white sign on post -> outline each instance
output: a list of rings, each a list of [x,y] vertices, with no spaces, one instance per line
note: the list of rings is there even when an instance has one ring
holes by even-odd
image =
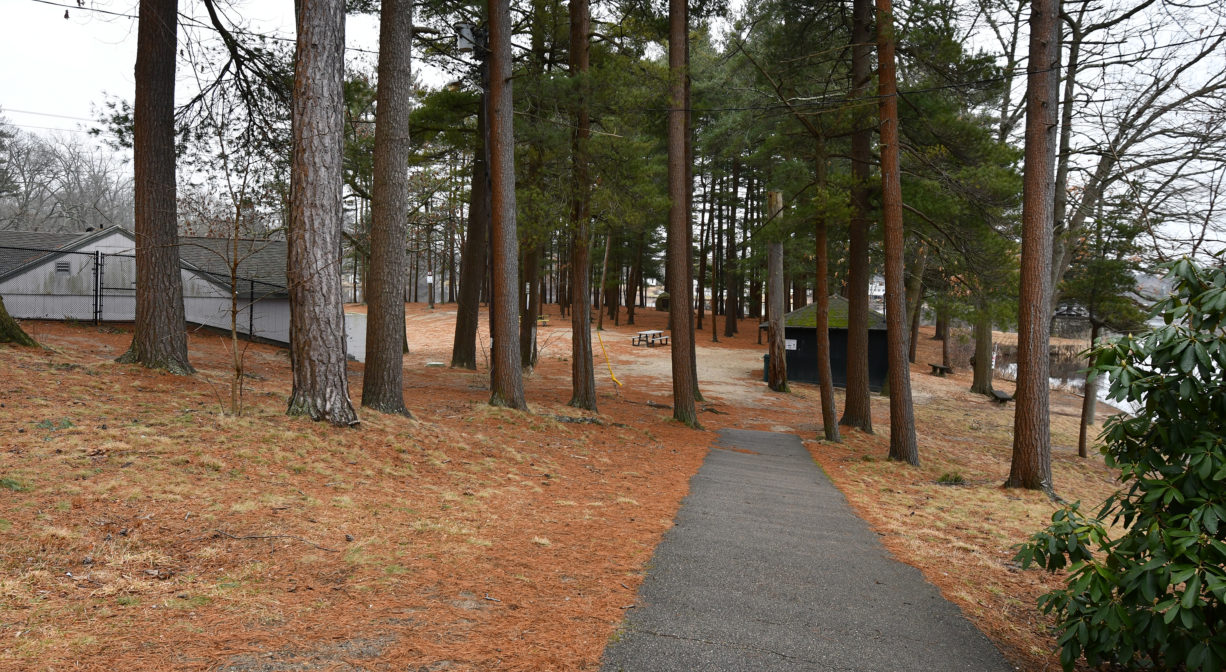
[[[785,339],[785,350],[797,351],[797,339]]]
[[[427,284],[433,284],[434,282],[434,278],[432,272],[428,272],[427,275],[427,279],[426,277]]]

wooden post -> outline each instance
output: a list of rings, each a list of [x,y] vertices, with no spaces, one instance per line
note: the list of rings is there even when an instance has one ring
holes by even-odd
[[[784,322],[783,317],[786,292],[783,279],[783,242],[770,242],[768,246],[768,318],[769,322],[768,335],[769,368],[768,383],[770,390],[788,392],[784,334]],[[783,206],[782,192],[771,190],[768,194],[768,205],[771,218],[775,219],[781,214]]]

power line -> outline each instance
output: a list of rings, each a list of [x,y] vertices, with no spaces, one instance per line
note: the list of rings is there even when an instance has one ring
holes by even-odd
[[[96,121],[95,119],[59,114],[40,112],[10,108],[3,108],[3,111],[7,112],[40,116],[57,118],[80,121],[92,122]]]
[[[73,10],[78,10],[87,11],[110,15],[125,18],[129,18],[134,19],[139,18],[135,15],[111,11],[98,8],[75,5],[64,4],[50,1],[51,0],[30,0],[33,2]]]
[[[20,124],[6,122],[4,123],[0,123],[0,126],[10,126],[30,130],[39,130],[58,131],[76,133],[85,133],[89,135],[90,131],[83,129],[73,129],[54,127]]]

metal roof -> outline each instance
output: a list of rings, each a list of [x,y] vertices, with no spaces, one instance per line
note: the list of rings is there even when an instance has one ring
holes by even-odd
[[[76,234],[20,231],[0,231],[0,281],[18,275],[30,268],[79,249],[94,240],[118,232],[134,241],[132,233],[121,227],[115,226],[95,231]],[[250,291],[253,280],[255,296],[283,295],[287,287],[286,267],[287,245],[286,241],[249,239],[239,239],[238,244],[238,260],[237,275],[242,285],[238,288],[244,297]],[[183,267],[220,286],[228,289],[230,281],[230,260],[234,255],[234,241],[227,238],[180,237],[179,254]]]

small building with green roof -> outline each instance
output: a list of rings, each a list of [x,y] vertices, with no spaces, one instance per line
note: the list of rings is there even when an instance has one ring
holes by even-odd
[[[816,303],[798,309],[784,316],[787,375],[789,381],[818,384],[816,346]],[[848,301],[842,297],[830,296],[829,301],[828,328],[832,379],[835,386],[846,387]],[[888,365],[886,321],[884,315],[870,310],[868,320],[868,368],[869,386],[872,391],[880,391],[885,383]]]

